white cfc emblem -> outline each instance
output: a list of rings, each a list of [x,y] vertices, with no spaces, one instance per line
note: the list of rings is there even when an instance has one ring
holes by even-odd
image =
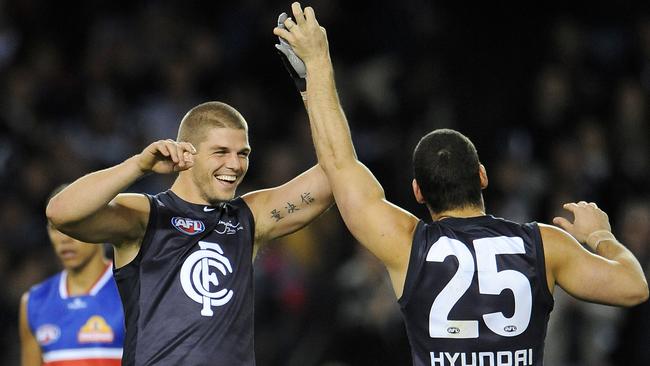
[[[225,288],[218,290],[219,282],[217,272],[224,276],[233,273],[233,270],[229,260],[223,256],[224,252],[218,244],[209,242],[199,241],[198,244],[201,249],[191,254],[184,262],[181,268],[180,277],[182,287],[189,298],[198,303],[202,304],[201,316],[213,316],[212,307],[225,305],[233,297],[233,291]],[[215,290],[210,292],[211,285]]]

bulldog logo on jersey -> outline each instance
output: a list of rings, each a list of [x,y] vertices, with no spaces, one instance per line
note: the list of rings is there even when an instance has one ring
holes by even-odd
[[[41,346],[45,346],[51,344],[55,342],[60,338],[61,332],[60,328],[56,325],[52,324],[44,324],[37,328],[35,336],[37,341]]]
[[[173,217],[171,220],[171,224],[178,230],[183,233],[189,235],[195,235],[200,233],[205,230],[205,224],[201,221],[187,218],[177,217]]]
[[[221,288],[218,274],[225,276],[234,273],[229,259],[224,256],[224,252],[218,244],[209,242],[199,241],[198,244],[201,249],[193,253],[185,260],[181,268],[180,275],[181,284],[184,291],[190,299],[202,305],[200,314],[203,316],[213,316],[212,307],[226,305],[234,295],[233,291],[226,288]]]
[[[108,343],[112,342],[114,338],[114,334],[113,330],[103,317],[95,315],[90,317],[80,329],[77,336],[79,343]]]

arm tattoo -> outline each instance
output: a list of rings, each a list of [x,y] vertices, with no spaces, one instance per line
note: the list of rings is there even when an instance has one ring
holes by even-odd
[[[276,210],[278,209],[273,209],[271,212],[271,217],[275,219],[276,223],[277,222],[283,218],[281,215],[280,211]]]
[[[289,202],[287,202],[287,206],[285,206],[286,209],[289,214],[293,213],[298,210],[300,210],[297,206]]]
[[[312,197],[310,192],[306,192],[302,194],[301,195],[301,201],[306,204],[308,205],[314,202],[315,200],[316,199]]]

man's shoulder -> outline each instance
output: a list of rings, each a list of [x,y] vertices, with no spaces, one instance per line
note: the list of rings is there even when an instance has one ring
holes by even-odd
[[[59,289],[62,273],[64,272],[59,272],[55,274],[50,276],[44,280],[34,285],[28,290],[30,302],[35,301],[44,297],[45,297],[53,291],[55,291]]]

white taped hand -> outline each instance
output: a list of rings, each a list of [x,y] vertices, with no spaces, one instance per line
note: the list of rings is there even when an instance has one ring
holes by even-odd
[[[299,77],[303,79],[306,77],[306,68],[304,62],[297,56],[289,43],[281,37],[278,37],[280,43],[275,45],[276,49],[286,56],[287,60],[297,75]],[[277,24],[278,28],[286,29],[284,22],[290,17],[284,12],[279,15]]]

